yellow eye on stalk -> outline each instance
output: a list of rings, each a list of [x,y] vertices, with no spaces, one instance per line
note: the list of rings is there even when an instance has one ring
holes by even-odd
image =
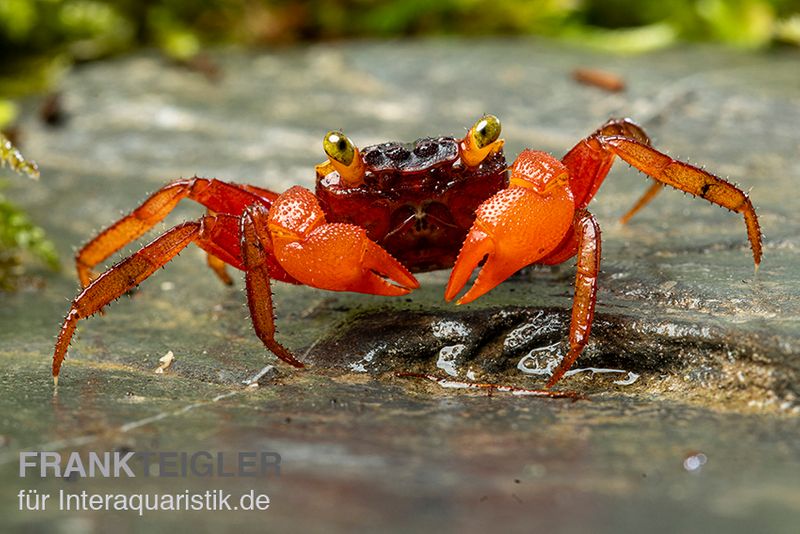
[[[460,144],[462,160],[467,167],[476,167],[490,154],[494,153],[502,149],[504,141],[499,138],[501,131],[501,125],[499,119],[492,115],[485,115],[474,124],[470,129],[464,139]]]
[[[351,141],[340,131],[329,131],[326,135],[323,141],[323,147],[326,154],[332,159],[348,167],[352,163],[355,153],[355,148]]]
[[[492,115],[486,115],[474,124],[471,130],[477,148],[483,148],[494,142],[499,138],[501,131],[501,125],[499,119]]]
[[[341,183],[349,187],[356,187],[364,183],[365,167],[358,150],[348,138],[340,131],[330,131],[325,136],[323,140],[323,148],[330,161],[317,166],[318,173],[326,174],[328,165],[340,175]]]

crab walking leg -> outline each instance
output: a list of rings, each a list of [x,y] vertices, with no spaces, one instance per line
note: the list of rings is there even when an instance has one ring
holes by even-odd
[[[565,155],[561,161],[569,169],[570,177],[570,187],[575,198],[576,208],[580,209],[586,207],[594,196],[611,168],[614,158],[614,154],[604,149],[600,141],[601,137],[621,136],[637,140],[646,145],[650,145],[650,139],[641,127],[629,119],[611,119],[586,138],[582,140]]]
[[[266,208],[261,208],[264,212],[248,208],[242,216],[241,235],[242,260],[245,268],[245,276],[248,305],[254,329],[257,335],[268,349],[282,360],[295,367],[304,367],[303,363],[297,360],[288,350],[275,340],[276,331],[270,280],[270,269],[267,252],[268,248],[263,244],[270,239],[257,225],[256,220],[262,221],[266,214]]]
[[[239,215],[246,206],[258,201],[269,204],[278,195],[261,189],[222,182],[217,180],[194,177],[190,179],[181,179],[170,183],[154,193],[128,215],[117,221],[83,246],[76,255],[76,267],[82,287],[86,287],[94,276],[92,268],[129,243],[140,237],[169,214],[182,199],[187,198],[194,200],[215,212]]]
[[[575,283],[575,288],[569,338],[570,344],[570,349],[546,384],[547,389],[553,387],[572,366],[581,353],[588,342],[594,317],[601,250],[600,228],[592,214],[584,210],[575,220],[575,231],[578,241],[577,268]]]
[[[620,218],[620,223],[625,224],[637,213],[653,199],[663,188],[664,184],[656,180],[651,186],[628,212]]]
[[[207,265],[225,285],[233,285],[233,280],[226,269],[228,265],[240,270],[244,269],[241,258],[240,237],[240,216],[217,214],[213,216],[214,224],[209,226],[204,233],[204,238],[197,243],[206,253]]]
[[[90,317],[112,301],[117,299],[147,278],[170,260],[189,244],[197,239],[203,228],[202,222],[187,222],[172,228],[136,253],[110,268],[87,286],[74,300],[61,328],[54,351],[52,371],[56,384],[62,363],[79,320]]]
[[[233,285],[233,280],[227,270],[226,263],[216,256],[210,253],[207,253],[207,264],[221,281],[226,285]]]
[[[752,251],[756,270],[760,263],[762,255],[761,232],[756,213],[747,194],[731,183],[692,165],[674,159],[648,146],[628,137],[614,136],[600,138],[601,145],[634,167],[660,182],[693,195],[702,197],[712,203],[743,214]]]

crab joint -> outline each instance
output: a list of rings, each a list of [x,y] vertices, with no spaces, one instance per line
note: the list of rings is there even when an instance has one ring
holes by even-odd
[[[569,181],[568,169],[558,160],[548,153],[526,149],[518,157],[510,168],[509,185],[532,189],[541,194],[545,194],[557,187],[565,187]]]
[[[459,145],[463,163],[468,167],[475,167],[485,160],[487,156],[500,150],[503,146],[505,140],[499,139],[501,128],[499,119],[492,115],[485,115],[473,125]]]
[[[348,187],[356,187],[364,183],[365,168],[364,163],[359,151],[341,131],[330,131],[323,140],[323,149],[330,160],[315,167],[319,174],[326,175],[333,171],[338,172],[342,183]]]

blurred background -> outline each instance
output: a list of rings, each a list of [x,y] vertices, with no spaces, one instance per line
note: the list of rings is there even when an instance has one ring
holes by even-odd
[[[8,99],[52,83],[53,77],[71,64],[98,59],[144,47],[155,47],[174,60],[189,62],[209,46],[272,47],[311,41],[366,38],[373,39],[425,36],[544,36],[618,53],[636,53],[693,41],[716,42],[743,48],[765,48],[781,45],[800,46],[800,0],[654,0],[631,2],[620,0],[443,0],[432,2],[425,0],[210,0],[202,3],[191,0],[0,0],[0,96]],[[10,111],[5,103],[6,112],[0,113],[0,124],[8,123]]]
[[[220,68],[203,52],[209,48],[274,49],[300,43],[360,39],[372,40],[426,37],[538,36],[614,54],[636,54],[697,41],[750,50],[800,46],[800,0],[652,0],[633,2],[617,0],[441,0],[432,3],[426,0],[211,0],[204,2],[189,0],[0,0],[0,133],[25,148],[17,126],[22,98],[35,94],[45,98],[39,112],[45,123],[56,124],[62,119],[56,87],[73,65],[145,49],[159,51],[166,60],[202,72],[211,80],[220,76]],[[40,231],[0,193],[0,286],[5,272],[20,265],[17,252],[26,250],[53,266],[56,258]]]
[[[72,65],[146,48],[160,50],[167,58],[215,75],[215,67],[202,53],[207,47],[234,46],[249,48],[279,47],[304,42],[350,39],[378,39],[429,36],[541,36],[619,54],[639,53],[689,42],[712,42],[747,49],[766,49],[779,46],[800,46],[800,0],[651,0],[632,2],[621,0],[445,0],[430,2],[426,0],[210,0],[202,3],[191,0],[0,0],[0,131],[11,127],[19,112],[13,100],[28,94],[47,92]]]

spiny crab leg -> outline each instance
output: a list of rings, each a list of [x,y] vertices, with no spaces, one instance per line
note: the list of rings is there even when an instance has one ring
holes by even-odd
[[[645,145],[650,145],[650,140],[644,129],[629,119],[611,119],[591,134],[576,144],[561,160],[569,170],[570,176],[570,188],[574,196],[577,210],[586,207],[599,189],[612,166],[615,158],[614,153],[604,149],[599,140],[602,137],[621,136],[636,140]]]
[[[226,285],[233,285],[233,280],[227,270],[227,265],[224,261],[213,254],[209,253],[206,254],[207,260],[207,264],[220,280],[220,281]]]
[[[650,202],[664,188],[664,184],[655,180],[650,188],[646,191],[629,211],[620,218],[620,224],[627,224],[631,218]]]
[[[82,287],[86,287],[95,276],[92,270],[95,266],[126,245],[140,237],[168,215],[182,199],[188,198],[194,200],[215,212],[234,214],[238,215],[247,205],[259,202],[268,203],[278,195],[267,190],[245,185],[230,184],[216,180],[195,177],[173,181],[154,193],[130,213],[104,230],[81,248],[76,255],[76,265],[79,279]],[[217,269],[215,260],[209,259],[209,263],[220,278],[227,283],[227,278]]]
[[[54,381],[57,383],[61,366],[79,320],[87,318],[98,312],[106,305],[120,297],[140,283],[169,261],[183,249],[198,238],[202,227],[202,222],[187,222],[172,228],[131,256],[120,262],[92,281],[74,300],[61,328],[54,351],[52,370]]]
[[[257,205],[247,208],[242,216],[241,229],[241,239],[242,257],[245,270],[245,279],[248,305],[254,330],[265,346],[282,360],[295,367],[304,367],[303,363],[299,361],[282,345],[276,341],[275,336],[276,330],[270,281],[271,275],[269,250],[271,246],[265,226],[268,211],[264,206]]]
[[[554,371],[546,386],[548,388],[553,387],[571,367],[579,356],[588,342],[593,321],[597,292],[597,283],[601,254],[601,235],[599,226],[593,215],[584,209],[575,219],[574,234],[577,241],[577,264],[572,314],[570,328],[570,346],[569,351]]]
[[[756,269],[760,264],[762,255],[761,232],[756,213],[748,196],[736,186],[708,172],[689,164],[674,159],[636,140],[623,136],[599,137],[600,144],[634,167],[662,183],[705,199],[710,202],[744,215],[748,235]]]
[[[404,295],[419,287],[418,281],[405,267],[385,250],[368,238],[364,229],[356,225],[337,223],[326,223],[324,215],[315,196],[305,188],[295,186],[279,196],[268,212],[268,227],[276,260],[285,271],[299,282],[317,288],[338,291],[349,291],[386,296],[397,296]]]

